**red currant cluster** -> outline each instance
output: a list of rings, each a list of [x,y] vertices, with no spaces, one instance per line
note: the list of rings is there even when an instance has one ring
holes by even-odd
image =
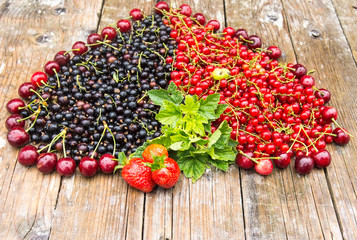
[[[290,164],[291,156],[295,156],[295,169],[299,174],[308,174],[314,166],[321,168],[326,167],[330,164],[331,158],[329,152],[325,148],[327,143],[335,142],[340,145],[347,144],[350,138],[349,134],[336,123],[337,113],[335,108],[326,105],[330,99],[330,92],[325,89],[317,89],[313,78],[302,64],[280,64],[277,59],[281,56],[281,50],[275,45],[263,50],[261,39],[255,35],[249,36],[244,29],[235,30],[230,27],[225,28],[221,34],[217,32],[220,28],[220,23],[214,19],[207,23],[203,14],[197,13],[191,17],[192,11],[189,5],[181,5],[179,9],[169,9],[165,3],[159,3],[157,7],[161,9],[167,20],[167,24],[173,28],[170,36],[175,39],[178,45],[175,59],[169,58],[165,61],[172,62],[175,70],[171,72],[171,79],[185,93],[205,98],[210,94],[219,93],[221,97],[220,104],[227,104],[228,108],[211,127],[212,133],[222,121],[227,121],[232,128],[231,138],[238,142],[237,149],[239,153],[236,159],[237,165],[245,169],[249,169],[255,166],[255,170],[262,175],[267,175],[271,173],[273,168],[272,160],[278,168],[285,168]],[[333,131],[332,123],[338,126]]]

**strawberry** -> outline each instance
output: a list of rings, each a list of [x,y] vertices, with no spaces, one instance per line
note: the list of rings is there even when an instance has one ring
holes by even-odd
[[[152,178],[153,179],[155,183],[161,187],[166,188],[170,188],[174,186],[177,182],[179,178],[180,174],[180,169],[176,161],[171,158],[170,158],[163,155],[161,156],[153,156],[154,162],[152,163],[146,163],[144,164],[151,167],[152,174],[151,172]]]
[[[148,162],[153,163],[154,159],[153,160],[153,156],[159,156],[166,155],[168,158],[168,151],[163,145],[157,144],[151,144],[145,148],[142,154],[143,159]]]
[[[156,185],[156,184],[153,180],[151,175],[151,171],[150,167],[144,165],[145,160],[144,160],[140,158],[133,158],[123,167],[122,172],[122,176],[125,181],[131,186],[140,190],[147,193],[152,191]]]

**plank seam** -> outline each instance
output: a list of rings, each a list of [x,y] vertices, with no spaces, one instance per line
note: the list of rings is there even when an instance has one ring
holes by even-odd
[[[224,22],[226,28],[227,26],[227,18],[226,9],[226,5],[225,0],[223,0],[223,4],[224,16]]]
[[[100,11],[98,15],[98,21],[96,29],[97,33],[98,32],[100,25],[103,12],[105,3],[105,0],[102,0],[102,3]]]
[[[244,239],[247,239],[246,232],[246,227],[245,216],[244,207],[243,194],[242,179],[241,169],[239,168],[240,189],[241,195],[241,201],[242,211],[243,221],[244,235]]]
[[[145,214],[146,200],[147,194],[145,193],[143,204],[143,208],[142,223],[142,230],[141,237],[142,235],[141,239],[144,240],[144,235],[145,219]]]
[[[59,197],[62,185],[63,177],[61,177],[61,178],[58,191],[55,204],[52,217],[51,222],[51,226],[49,232],[48,239],[50,239],[51,234],[52,230],[53,224],[52,224],[55,217],[55,212],[57,208]]]

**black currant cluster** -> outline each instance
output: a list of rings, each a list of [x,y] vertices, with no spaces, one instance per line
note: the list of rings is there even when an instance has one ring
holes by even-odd
[[[170,80],[171,64],[166,62],[166,58],[174,56],[176,41],[170,38],[171,28],[163,23],[161,15],[153,14],[133,23],[132,30],[126,33],[119,33],[113,40],[105,42],[81,55],[76,55],[53,76],[49,77],[46,85],[39,89],[37,94],[31,95],[29,109],[20,112],[23,117],[29,116],[38,110],[38,114],[30,118],[34,125],[28,132],[33,142],[40,143],[44,146],[48,144],[60,134],[63,129],[67,129],[64,146],[68,155],[74,158],[78,164],[81,158],[92,154],[99,141],[97,154],[112,153],[114,149],[113,135],[116,141],[116,155],[123,150],[127,155],[133,152],[146,141],[159,136],[161,126],[155,119],[155,113],[159,110],[148,98],[147,91],[153,89],[166,88]],[[63,150],[62,137],[52,144],[52,148],[59,151]],[[107,130],[102,138],[105,121],[112,133]]]

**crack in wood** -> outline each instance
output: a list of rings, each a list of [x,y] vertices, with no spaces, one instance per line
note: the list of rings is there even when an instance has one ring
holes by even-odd
[[[101,21],[104,8],[105,2],[105,0],[102,0],[102,3],[100,11],[98,15],[98,21],[96,29],[96,30],[98,33],[99,29]]]

